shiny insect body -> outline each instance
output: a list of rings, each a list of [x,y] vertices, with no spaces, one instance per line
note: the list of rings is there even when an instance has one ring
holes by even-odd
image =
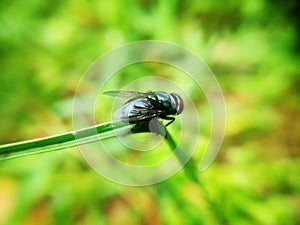
[[[167,93],[162,91],[152,92],[153,91],[145,92],[121,91],[108,91],[103,93],[103,94],[119,98],[124,98],[128,101],[114,113],[113,117],[118,120],[125,121],[133,124],[137,124],[149,121],[154,118],[159,118],[167,120],[171,120],[165,125],[167,126],[174,122],[175,118],[169,115],[179,115],[183,110],[184,105],[182,98],[178,94],[174,93]]]

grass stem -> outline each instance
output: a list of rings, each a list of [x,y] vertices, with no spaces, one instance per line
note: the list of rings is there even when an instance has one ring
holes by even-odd
[[[0,147],[0,160],[4,160],[21,157],[23,156],[55,151],[64,149],[72,147],[79,145],[97,141],[108,138],[116,136],[116,132],[120,132],[118,134],[129,132],[132,126],[121,122],[109,122],[82,129],[42,138],[19,142],[2,145]]]

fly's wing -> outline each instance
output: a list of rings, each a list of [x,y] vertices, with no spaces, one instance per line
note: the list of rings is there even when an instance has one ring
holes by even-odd
[[[128,121],[132,123],[133,123],[149,119],[155,117],[159,115],[160,111],[154,110],[151,107],[151,105],[147,99],[148,98],[142,98],[138,99],[132,100],[126,103],[114,113],[113,117],[116,119],[119,119],[124,121]]]
[[[147,95],[147,93],[142,92],[126,91],[107,91],[102,93],[105,95],[107,95],[113,97],[129,99],[129,98],[146,97]]]

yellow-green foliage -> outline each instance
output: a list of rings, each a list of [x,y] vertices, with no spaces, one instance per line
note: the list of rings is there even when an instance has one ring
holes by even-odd
[[[292,1],[247,0],[243,1],[195,0],[182,1],[172,0],[106,1],[102,0],[74,1],[9,0],[0,2],[0,144],[57,134],[72,129],[72,99],[81,76],[92,61],[109,50],[122,44],[138,40],[155,39],[174,42],[191,50],[205,60],[216,76],[223,90],[227,108],[227,123],[225,139],[221,151],[213,165],[199,176],[216,206],[208,205],[203,188],[180,172],[164,183],[142,188],[124,187],[106,180],[89,168],[75,149],[0,162],[0,224],[16,225],[21,224],[152,224],[263,224],[300,224],[300,116],[299,92],[300,81],[299,66],[299,3]],[[193,96],[201,124],[201,139],[193,159],[198,164],[210,132],[210,112],[202,96]],[[138,78],[146,73],[163,71],[166,76],[172,76],[167,69],[149,65],[144,67],[129,67],[112,85],[123,85],[133,77]],[[107,122],[107,115],[98,118],[99,122]],[[108,110],[110,104],[106,102],[102,106]],[[176,134],[176,130],[171,125],[170,130]],[[193,84],[188,91],[193,93]]]

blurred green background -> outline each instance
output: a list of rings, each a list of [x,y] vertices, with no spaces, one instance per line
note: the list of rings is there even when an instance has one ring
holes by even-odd
[[[299,5],[298,1],[269,0],[221,1],[179,1],[175,0],[105,1],[100,0],[56,1],[21,0],[11,1],[2,0],[0,5],[0,144],[61,133],[72,129],[72,100],[81,76],[93,60],[107,51],[122,44],[139,40],[156,39],[174,42],[191,50],[205,60],[216,76],[223,90],[227,108],[227,123],[226,134],[221,151],[213,165],[199,176],[218,209],[213,209],[205,199],[205,194],[202,188],[180,172],[167,181],[149,187],[137,188],[122,186],[105,180],[88,167],[76,149],[27,157],[0,162],[0,224],[18,225],[47,224],[238,224],[300,224],[300,117],[299,90],[300,82]],[[202,101],[197,101],[196,105],[201,109]],[[200,117],[209,113],[202,109]],[[204,140],[210,134],[204,132]],[[199,164],[199,157],[194,158]]]

